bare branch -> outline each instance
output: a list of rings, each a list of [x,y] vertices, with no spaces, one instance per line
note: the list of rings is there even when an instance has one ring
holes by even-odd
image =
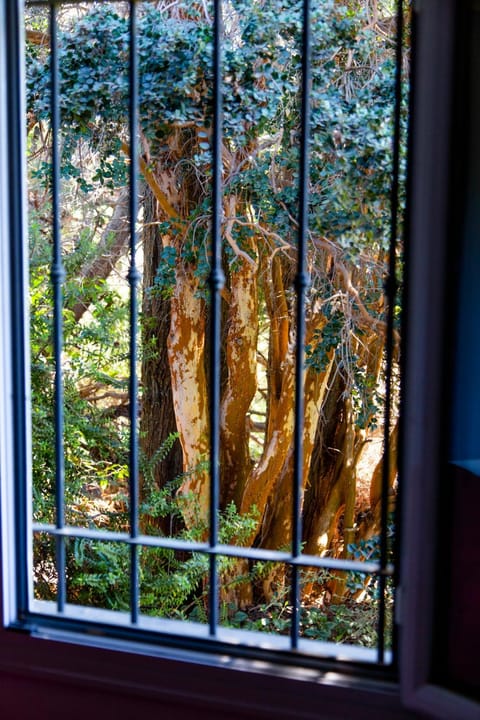
[[[129,188],[124,188],[120,193],[112,216],[102,235],[98,248],[98,253],[93,261],[82,273],[82,279],[86,281],[98,278],[105,279],[109,276],[116,264],[127,248],[130,235],[130,225],[128,221],[129,207]],[[78,323],[92,302],[87,290],[84,297],[77,301],[72,308],[75,319]]]

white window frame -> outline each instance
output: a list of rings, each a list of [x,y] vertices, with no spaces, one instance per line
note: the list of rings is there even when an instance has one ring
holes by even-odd
[[[431,313],[443,296],[444,267],[443,261],[447,238],[448,148],[453,48],[452,22],[455,3],[451,0],[423,0],[415,4],[417,45],[414,91],[413,171],[411,175],[409,307],[417,309],[407,328],[408,355],[402,471],[404,478],[403,512],[404,524],[401,573],[399,685],[363,669],[348,675],[330,665],[309,669],[166,647],[145,646],[141,644],[45,629],[26,634],[0,628],[0,672],[16,672],[31,680],[55,677],[72,687],[72,695],[93,687],[112,694],[119,692],[152,698],[161,705],[167,703],[190,707],[189,717],[193,707],[210,708],[213,718],[232,712],[236,716],[255,717],[338,719],[348,717],[389,720],[416,717],[414,709],[438,718],[462,720],[480,719],[480,705],[429,683],[434,552],[431,540],[434,535],[433,516],[426,511],[435,502],[439,432],[434,419],[438,417],[440,377],[431,360],[441,348],[441,319]],[[13,489],[15,476],[12,380],[12,317],[9,311],[10,283],[10,207],[21,176],[12,181],[1,149],[7,147],[9,110],[6,103],[7,72],[5,50],[7,44],[6,7],[15,0],[0,0],[0,405],[3,420],[0,424],[0,464],[2,572],[1,614],[5,628],[16,621],[16,589],[7,579],[13,563],[16,539]],[[116,720],[122,720],[121,710],[115,713]]]

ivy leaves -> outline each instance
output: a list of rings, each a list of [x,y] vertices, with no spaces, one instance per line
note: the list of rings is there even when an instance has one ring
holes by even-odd
[[[363,30],[361,12],[328,0],[313,2],[312,30],[311,185],[311,228],[319,234],[350,235],[355,244],[373,241],[385,245],[388,203],[380,200],[388,195],[391,167],[390,148],[393,70],[391,58],[376,36]],[[226,9],[223,60],[224,105],[223,122],[224,140],[232,152],[244,152],[246,161],[227,181],[248,188],[260,212],[269,215],[273,207],[287,233],[292,226],[281,207],[296,215],[300,76],[301,72],[301,3],[294,0],[258,2],[235,0]],[[127,161],[119,150],[119,136],[124,136],[128,123],[129,22],[108,4],[95,5],[70,27],[65,25],[59,39],[64,178],[75,178],[81,190],[89,193],[98,182],[114,189],[126,182]],[[202,175],[208,175],[209,140],[208,131],[211,121],[212,65],[212,20],[179,3],[176,14],[147,3],[142,6],[138,24],[140,125],[154,152],[170,153],[172,129],[193,126],[198,133],[190,157]],[[31,47],[28,59],[28,110],[37,120],[49,121],[49,53]],[[98,165],[93,177],[86,178],[75,151],[84,142],[98,153]],[[270,175],[273,164],[282,181],[279,188],[273,188]]]

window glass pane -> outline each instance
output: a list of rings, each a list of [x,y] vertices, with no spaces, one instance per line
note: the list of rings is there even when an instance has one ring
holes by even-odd
[[[162,618],[216,623],[215,605],[221,629],[260,630],[290,636],[379,647],[390,646],[399,392],[400,299],[388,275],[401,282],[408,37],[403,39],[404,61],[396,51],[396,3],[339,4],[330,0],[314,0],[304,21],[302,4],[286,0],[193,3],[178,2],[59,3],[52,12],[40,2],[27,2],[26,14],[33,467],[34,566],[43,551],[56,568],[58,590],[36,588],[35,599],[63,601],[107,610],[130,611]],[[221,208],[212,219],[215,131],[222,130],[217,169],[221,184]],[[211,505],[214,426],[219,423],[219,497]],[[221,12],[221,63],[214,64],[215,27]],[[219,268],[213,267],[212,232],[219,223]],[[210,360],[218,356],[218,404],[208,406],[216,383]],[[217,304],[220,328],[218,341],[211,338]],[[222,90],[221,114],[215,100],[215,81]],[[215,296],[212,289],[223,273],[226,281]]]

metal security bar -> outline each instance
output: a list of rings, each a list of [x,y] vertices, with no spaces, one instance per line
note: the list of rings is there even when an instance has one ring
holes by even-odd
[[[141,277],[136,265],[136,252],[137,238],[136,225],[138,214],[138,173],[134,160],[138,155],[138,75],[136,6],[134,2],[130,2],[129,11],[130,24],[129,83],[130,104],[129,109],[129,122],[131,153],[130,178],[130,265],[128,276],[130,287],[130,398],[130,533],[133,540],[139,534],[139,491],[138,484],[139,462],[138,435],[138,393],[137,362],[138,288]],[[133,542],[131,546],[131,623],[138,623],[139,605],[139,546]]]
[[[60,92],[59,83],[57,9],[51,5],[50,12],[51,80],[52,170],[52,220],[53,242],[52,282],[54,298],[54,347],[55,381],[55,483],[56,509],[56,528],[61,531],[65,524],[65,498],[64,437],[64,402],[62,368],[63,334],[63,319],[62,315],[63,299],[62,286],[65,279],[65,270],[63,265],[61,249],[60,192]],[[58,590],[57,600],[59,613],[64,611],[66,595],[65,581],[66,577],[65,542],[61,536],[57,536],[56,545],[57,558]]]
[[[302,530],[304,485],[305,349],[307,342],[306,313],[310,280],[308,261],[310,186],[310,169],[312,86],[312,0],[303,1],[301,47],[301,108],[298,163],[298,218],[293,221],[297,230],[295,292],[296,343],[294,382],[294,441],[292,466],[291,541],[287,550],[222,543],[219,522],[220,515],[222,344],[222,293],[225,289],[223,249],[224,218],[223,118],[225,93],[223,46],[225,31],[222,0],[214,0],[212,9],[213,39],[211,112],[211,202],[209,296],[209,479],[208,530],[200,541],[145,533],[141,525],[139,418],[140,412],[138,366],[139,291],[141,280],[137,257],[140,184],[138,158],[142,156],[139,134],[139,7],[144,4],[133,0],[119,5],[126,8],[129,23],[128,80],[129,185],[130,189],[129,221],[130,231],[128,279],[129,293],[129,445],[128,530],[116,531],[94,527],[77,527],[67,522],[65,510],[64,381],[62,376],[64,283],[65,273],[62,250],[61,205],[61,71],[59,67],[58,8],[78,4],[74,1],[30,0],[27,7],[49,8],[49,28],[52,167],[51,184],[53,255],[51,274],[53,294],[55,390],[55,523],[31,521],[19,546],[19,567],[23,574],[23,586],[29,585],[25,574],[36,572],[31,560],[25,564],[25,550],[32,536],[46,536],[56,543],[56,608],[47,601],[31,597],[24,619],[26,627],[52,626],[78,629],[96,627],[94,632],[213,649],[228,646],[232,652],[261,653],[265,648],[307,663],[309,655],[332,656],[334,646],[320,643],[315,647],[302,637],[301,622],[302,605],[301,574],[304,569],[336,573],[355,573],[378,578],[379,606],[376,655],[352,651],[349,657],[388,666],[393,661],[385,642],[387,578],[392,578],[397,570],[388,560],[389,446],[393,415],[394,309],[397,290],[395,283],[398,231],[401,129],[403,18],[403,2],[397,2],[397,45],[390,242],[386,305],[384,444],[379,559],[332,558],[303,552]],[[251,631],[223,629],[220,612],[221,578],[219,559],[228,557],[237,561],[284,564],[289,572],[291,617],[288,638],[256,636]],[[141,613],[141,553],[149,548],[208,557],[208,626],[205,630],[186,622],[150,618]],[[129,550],[130,594],[128,613],[91,608],[82,610],[67,601],[67,546],[78,540],[113,543]],[[149,172],[146,161],[143,173]]]
[[[303,449],[304,395],[305,358],[302,349],[305,345],[305,313],[306,291],[309,281],[306,265],[308,222],[309,153],[310,123],[310,89],[311,85],[310,60],[311,51],[310,20],[311,9],[310,2],[306,0],[303,5],[302,68],[301,144],[299,182],[299,225],[298,248],[298,270],[296,278],[297,304],[297,348],[295,374],[295,424],[294,451],[293,496],[292,517],[293,522],[292,543],[292,559],[301,556],[301,495],[304,459],[303,460]],[[291,637],[292,649],[297,649],[300,627],[300,588],[298,568],[293,564],[291,573],[292,591],[292,610]]]
[[[211,352],[210,373],[211,377],[210,416],[211,431],[210,438],[210,506],[209,510],[210,546],[209,603],[209,625],[211,637],[215,637],[217,633],[219,593],[218,584],[217,555],[214,549],[218,546],[219,526],[218,516],[219,508],[220,418],[220,358],[221,324],[220,292],[224,285],[221,254],[222,182],[222,4],[220,0],[215,0],[214,6],[213,87],[213,129],[212,152],[213,173],[212,182],[212,255],[211,272],[209,280],[211,297]]]

